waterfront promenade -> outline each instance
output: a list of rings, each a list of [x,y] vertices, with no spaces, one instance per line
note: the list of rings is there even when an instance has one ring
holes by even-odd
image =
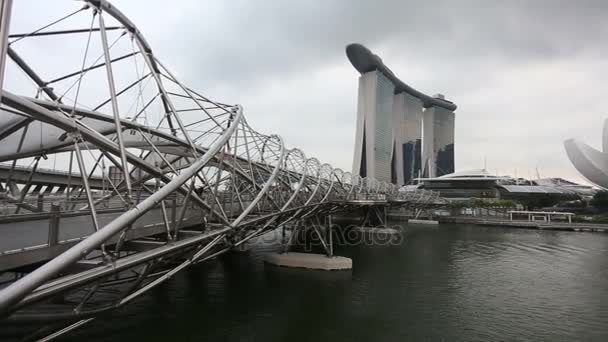
[[[519,220],[514,220],[492,217],[459,217],[456,216],[441,218],[439,222],[446,223],[454,223],[471,224],[506,227],[551,230],[590,232],[595,232],[608,233],[608,224],[587,223],[577,222],[567,223],[569,222],[559,222],[555,221],[549,222]]]
[[[574,231],[577,232],[589,232],[608,233],[608,224],[586,222],[582,222],[552,221],[533,221],[521,219],[510,219],[508,215],[503,213],[493,215],[483,215],[479,216],[463,215],[437,216],[433,217],[441,223],[469,224],[489,226],[546,230]],[[395,220],[403,220],[412,219],[414,216],[410,214],[405,214],[397,212],[388,212],[388,218]]]

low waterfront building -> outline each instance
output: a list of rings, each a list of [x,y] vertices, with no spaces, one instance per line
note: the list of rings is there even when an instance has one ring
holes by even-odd
[[[442,196],[454,200],[468,200],[472,198],[491,200],[497,200],[504,199],[520,201],[535,199],[545,199],[561,201],[592,197],[596,190],[592,187],[578,184],[558,178],[548,178],[536,180],[529,180],[507,176],[493,176],[484,169],[477,169],[457,172],[433,178],[417,178],[418,183],[415,188],[436,191]],[[404,192],[414,187],[403,188]]]

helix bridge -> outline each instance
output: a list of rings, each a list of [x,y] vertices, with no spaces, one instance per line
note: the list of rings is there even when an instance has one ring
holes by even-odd
[[[87,323],[105,313],[120,308],[186,268],[242,246],[250,240],[280,228],[370,206],[427,206],[440,201],[433,192],[399,192],[396,185],[351,174],[305,154],[301,149],[288,147],[280,136],[256,131],[247,121],[244,106],[217,101],[181,82],[158,57],[135,24],[114,5],[104,0],[65,3],[65,12],[59,9],[29,17],[30,12],[9,0],[2,0],[0,27],[0,78],[3,82],[0,121],[0,327],[32,321],[37,330],[27,332],[31,340],[50,340]],[[38,20],[46,14],[49,20]]]

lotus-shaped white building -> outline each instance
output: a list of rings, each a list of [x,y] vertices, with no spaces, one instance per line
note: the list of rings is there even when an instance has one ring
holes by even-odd
[[[608,189],[608,118],[604,123],[602,138],[602,151],[599,151],[588,145],[576,139],[569,139],[564,142],[565,149],[570,160],[576,169],[587,179],[601,188]]]

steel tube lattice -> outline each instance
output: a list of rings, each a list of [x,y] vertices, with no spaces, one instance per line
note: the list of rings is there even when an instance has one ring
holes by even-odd
[[[0,76],[7,75],[3,80],[0,122],[0,162],[10,164],[9,177],[0,180],[0,234],[11,229],[12,222],[39,222],[52,218],[60,225],[59,232],[52,242],[40,242],[25,235],[20,245],[7,240],[0,247],[0,315],[7,321],[31,320],[44,321],[61,317],[63,326],[47,338],[53,338],[84,324],[98,314],[121,306],[188,266],[218,255],[255,237],[307,217],[356,207],[365,201],[434,201],[431,193],[400,194],[395,185],[358,177],[306,156],[300,149],[286,147],[281,137],[258,132],[248,124],[243,107],[213,100],[185,85],[162,64],[136,26],[114,6],[104,0],[87,0],[83,6],[19,32],[10,32],[11,12],[11,0],[2,0],[0,24]],[[17,172],[34,171],[38,166],[52,170],[53,184],[41,173],[31,172],[32,177],[17,177]],[[35,54],[51,46],[62,56]],[[41,266],[26,269],[24,259]],[[57,177],[64,177],[66,182],[57,186]],[[51,213],[51,205],[61,211]],[[47,225],[39,227],[46,233]]]

